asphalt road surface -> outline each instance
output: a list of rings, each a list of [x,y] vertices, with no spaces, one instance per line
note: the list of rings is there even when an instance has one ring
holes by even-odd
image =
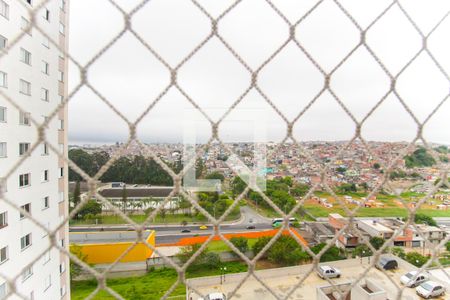
[[[162,244],[175,243],[180,239],[186,237],[209,235],[213,233],[213,225],[206,225],[208,229],[200,229],[198,225],[188,225],[184,226],[180,225],[150,225],[145,228],[157,231],[156,232],[156,244]],[[246,206],[241,208],[241,219],[237,222],[220,225],[220,231],[223,233],[233,233],[255,231],[267,230],[272,228],[270,219],[263,217],[250,207]],[[99,226],[97,225],[88,227],[84,226],[71,226],[69,230],[70,232],[70,241],[75,243],[84,241],[82,233],[96,232],[101,231],[131,231],[134,229],[130,226],[124,225],[117,225]],[[246,229],[250,225],[254,225],[256,229]],[[103,241],[99,235],[99,242]],[[187,230],[190,232],[181,232]]]

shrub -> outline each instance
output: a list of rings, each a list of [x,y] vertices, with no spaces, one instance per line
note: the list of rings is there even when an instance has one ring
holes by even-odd
[[[384,239],[383,239],[379,237],[372,237],[370,240],[370,244],[377,250],[381,248],[382,247],[384,243]]]
[[[232,237],[230,240],[231,243],[241,252],[245,254],[249,249],[248,244],[248,240],[244,237]]]
[[[260,238],[259,238],[255,244],[254,244],[252,249],[255,256],[268,244],[271,239],[271,237],[262,237]],[[267,251],[263,256],[263,257],[267,255]]]
[[[328,250],[323,253],[320,259],[320,262],[323,262],[332,261],[345,259],[345,257],[340,254],[340,250],[339,248],[335,246],[331,246]],[[321,243],[311,248],[311,251],[316,254],[318,254],[326,245],[325,243]]]
[[[450,242],[448,242],[447,241],[446,246],[447,251],[450,251]]]
[[[356,253],[354,254],[360,257],[364,257],[371,256],[373,254],[369,247],[367,245],[363,244],[356,246],[354,253]]]
[[[290,236],[281,236],[272,246],[268,251],[268,259],[275,263],[279,263],[283,265],[289,265],[298,264],[300,261],[305,260],[310,258],[306,252],[302,251],[300,245]]]
[[[421,267],[428,261],[428,257],[426,257],[417,252],[410,252],[406,254],[405,259],[407,261],[417,267]]]
[[[397,256],[403,259],[404,259],[406,254],[405,253],[404,249],[400,247],[395,247],[392,249],[392,253]]]
[[[209,252],[204,255],[202,263],[207,267],[211,269],[216,268],[221,264],[221,260],[219,254],[218,254],[214,252]]]

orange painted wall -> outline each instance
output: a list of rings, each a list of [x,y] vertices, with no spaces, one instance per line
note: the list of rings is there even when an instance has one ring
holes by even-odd
[[[233,237],[243,237],[251,239],[263,237],[268,236],[270,237],[275,235],[279,230],[274,228],[273,230],[261,231],[241,233],[236,233],[224,234],[224,238],[230,239]],[[177,243],[169,244],[160,244],[157,246],[184,246],[196,244],[200,243],[204,243],[210,236],[198,236],[196,237],[191,237],[181,238]],[[297,231],[293,230],[293,233],[301,240],[304,245],[309,245],[306,241]],[[288,230],[283,230],[282,235],[288,235],[290,234]],[[220,240],[220,237],[216,235],[213,239],[213,241]]]
[[[122,242],[120,243],[112,243],[90,244],[79,244],[80,247],[83,254],[87,255],[87,262],[91,264],[95,264],[112,263],[116,261],[134,242]],[[151,256],[153,252],[146,244],[142,243],[137,243],[119,262],[131,262],[144,261]],[[153,230],[148,237],[147,242],[151,245],[155,246],[155,233]]]

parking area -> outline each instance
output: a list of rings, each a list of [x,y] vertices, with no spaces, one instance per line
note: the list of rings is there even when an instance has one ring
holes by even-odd
[[[303,265],[301,266],[291,267],[257,271],[257,275],[278,295],[284,297],[300,280],[311,269],[311,265]],[[231,274],[224,277],[219,276],[191,279],[187,281],[201,293],[206,294],[214,292],[222,292],[226,294],[235,289],[245,274]],[[355,259],[332,262],[326,264],[338,268],[342,273],[341,278],[331,279],[335,283],[353,282],[369,267],[368,258],[364,258],[363,260]],[[256,299],[261,300],[276,299],[266,288],[253,277],[249,277],[245,283],[237,291],[233,298],[236,299]],[[320,279],[314,271],[306,279],[303,283],[292,295],[289,299],[300,299],[305,300],[316,299],[316,288],[319,286],[325,286],[330,284],[321,278]],[[389,299],[397,299],[398,294],[398,289],[390,279],[382,272],[373,267],[368,273],[365,278],[369,278],[381,288],[386,291]],[[400,277],[415,268],[407,263],[399,262],[399,268],[394,271],[387,271],[388,276],[401,288]],[[405,288],[401,298],[407,300],[420,299],[416,294],[414,288]],[[187,299],[192,300],[198,300],[200,297],[188,289],[187,292]],[[439,299],[450,299],[448,292],[445,297]]]

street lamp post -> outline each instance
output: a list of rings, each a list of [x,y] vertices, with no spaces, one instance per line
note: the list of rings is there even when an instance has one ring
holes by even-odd
[[[223,284],[225,281],[225,277],[226,267],[221,267],[220,270],[221,270],[220,279],[220,284]]]

